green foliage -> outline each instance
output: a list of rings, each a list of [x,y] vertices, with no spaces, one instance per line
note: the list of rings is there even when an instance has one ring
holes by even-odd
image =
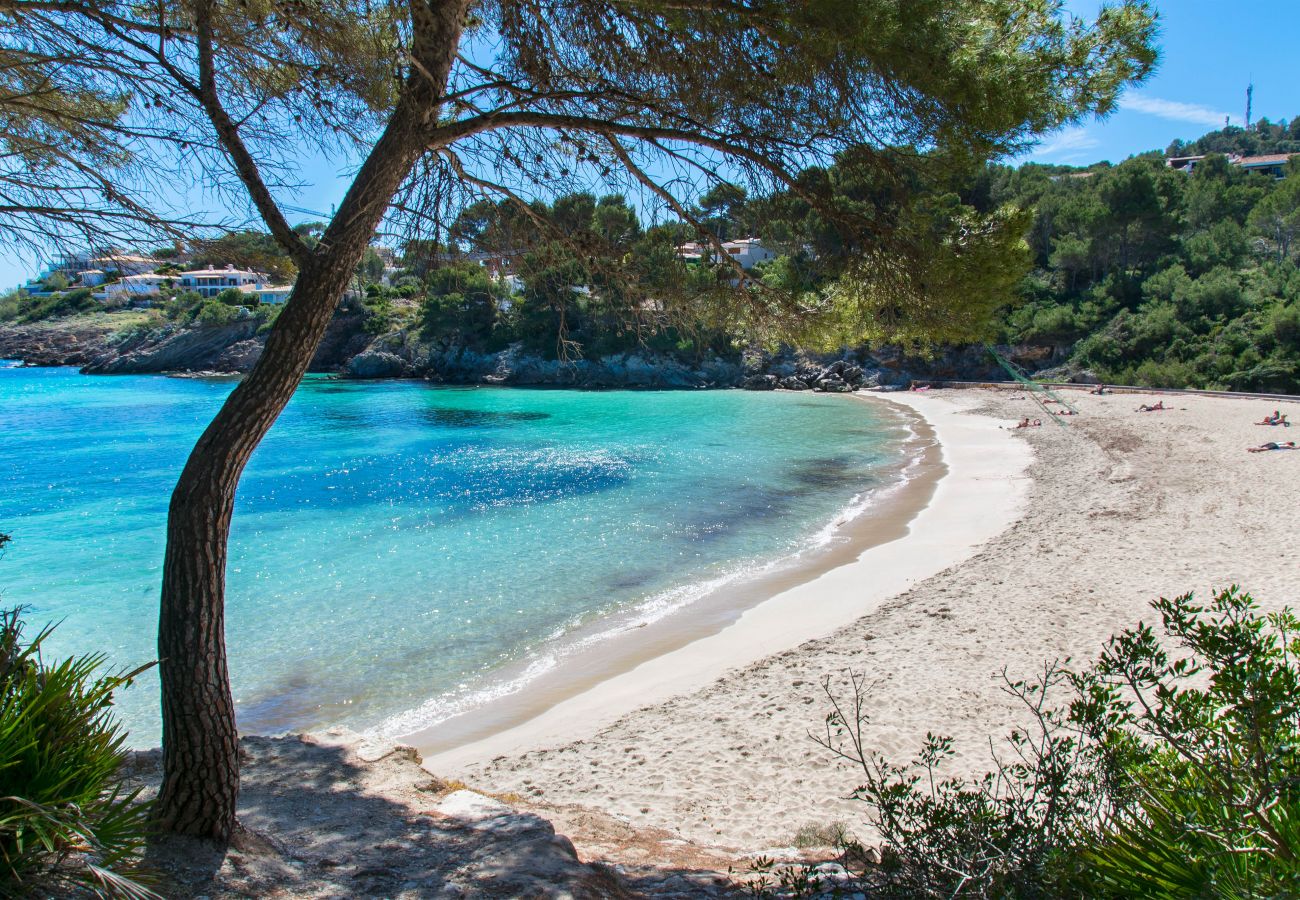
[[[433,270],[427,281],[427,293],[421,303],[419,313],[420,333],[424,340],[444,345],[492,348],[499,303],[507,296],[506,288],[500,282],[494,281],[483,267],[466,262]]]
[[[1167,156],[1189,156],[1207,154],[1261,155],[1283,153],[1300,153],[1300,118],[1293,119],[1289,124],[1284,120],[1274,123],[1267,118],[1261,118],[1250,127],[1232,126],[1207,134],[1192,142],[1175,141],[1168,146]]]
[[[1289,610],[1262,616],[1251,597],[1233,588],[1219,593],[1203,606],[1189,596],[1155,602],[1169,646],[1147,625],[1126,632],[1111,640],[1095,667],[1076,679],[1078,718],[1116,732],[1137,736],[1144,746],[1141,762],[1127,770],[1135,798],[1082,854],[1088,874],[1115,896],[1252,897],[1293,896],[1300,892],[1300,650],[1300,622]]]
[[[259,298],[255,295],[243,292],[236,288],[226,288],[218,293],[214,299],[221,303],[231,306],[247,306],[252,307],[259,305]]]
[[[217,267],[232,265],[236,268],[266,273],[279,282],[291,281],[297,274],[297,266],[270,234],[251,230],[230,233],[215,239],[201,242],[196,246],[190,263],[193,268]]]
[[[852,795],[867,804],[881,843],[878,859],[845,841],[846,860],[857,861],[863,883],[881,897],[1077,897],[1242,898],[1296,896],[1300,888],[1300,621],[1289,611],[1262,615],[1250,595],[1232,587],[1199,604],[1190,594],[1154,602],[1161,628],[1141,624],[1110,639],[1094,665],[1078,674],[1050,663],[1037,681],[1008,683],[1007,691],[1023,702],[1031,726],[1011,732],[992,772],[974,781],[941,777],[942,764],[953,754],[950,739],[929,735],[916,761],[900,766],[869,752],[864,678],[852,673],[848,699],[841,699],[824,683],[833,707],[820,743],[861,769],[863,782]]]
[[[1213,154],[1200,162],[1190,175],[1165,167],[1161,158],[1138,157],[1113,166],[1041,177],[1040,167],[1025,166],[1018,170],[995,166],[988,169],[987,200],[1034,207],[1033,221],[1028,231],[1035,272],[1012,292],[1014,300],[1002,314],[1001,340],[1011,343],[1053,344],[1071,349],[1070,363],[1111,382],[1155,386],[1293,392],[1300,389],[1289,311],[1296,295],[1295,237],[1300,231],[1300,170],[1293,165],[1283,180],[1248,172]]]
[[[220,327],[253,317],[264,323],[278,313],[278,307],[260,307],[253,313],[244,304],[249,302],[248,294],[229,288],[214,298],[206,298],[194,291],[180,293],[164,305],[163,310],[165,317],[184,326],[195,325],[207,327]],[[236,302],[227,302],[227,297]]]
[[[156,896],[133,879],[146,833],[147,806],[121,786],[120,770],[125,758],[125,733],[113,719],[111,709],[113,693],[128,686],[144,668],[103,675],[104,655],[95,654],[48,664],[42,659],[41,647],[52,631],[48,627],[25,642],[19,609],[0,613],[0,893],[39,895],[81,887],[106,896],[140,898]]]
[[[65,317],[99,309],[100,305],[91,295],[91,290],[87,288],[79,288],[71,291],[40,297],[33,297],[20,292],[9,296],[6,301],[0,301],[0,320],[9,320],[21,323],[30,323],[47,319]]]
[[[365,316],[363,327],[367,333],[376,335],[387,333],[394,326],[395,312],[392,299],[383,288],[373,284],[368,286],[363,305]]]

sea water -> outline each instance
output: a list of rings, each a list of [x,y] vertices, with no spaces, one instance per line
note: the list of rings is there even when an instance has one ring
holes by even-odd
[[[238,492],[230,542],[226,617],[231,676],[241,730],[263,734],[328,726],[403,731],[427,725],[505,690],[526,689],[527,675],[552,665],[575,635],[600,637],[602,624],[684,614],[705,589],[808,551],[831,535],[830,524],[899,480],[907,426],[875,406],[837,395],[738,392],[614,392],[438,387],[416,382],[353,382],[308,377],[251,460]],[[114,666],[133,666],[153,659],[168,497],[190,448],[235,383],[228,379],[84,376],[71,369],[0,368],[0,531],[14,538],[0,565],[0,604],[26,606],[30,627],[58,621],[47,655],[105,651]],[[160,734],[156,676],[150,674],[119,696],[118,705],[136,747],[156,744]]]

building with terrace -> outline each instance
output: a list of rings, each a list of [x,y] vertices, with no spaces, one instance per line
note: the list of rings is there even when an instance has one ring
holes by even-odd
[[[195,291],[205,298],[213,298],[225,290],[233,288],[243,290],[269,282],[269,275],[248,270],[241,270],[229,265],[222,269],[204,269],[182,272],[177,278],[179,287],[183,290]]]

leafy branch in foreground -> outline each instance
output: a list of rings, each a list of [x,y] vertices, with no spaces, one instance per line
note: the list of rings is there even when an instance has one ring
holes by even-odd
[[[120,784],[126,733],[112,718],[112,693],[126,686],[148,666],[110,675],[100,674],[106,658],[98,653],[46,665],[40,649],[54,628],[48,626],[24,643],[20,608],[0,613],[0,895],[11,896],[83,889],[100,896],[149,899],[158,896],[138,882],[137,862],[147,831],[147,807]],[[0,534],[0,547],[8,539]]]
[[[846,840],[841,847],[857,882],[883,897],[1274,897],[1300,894],[1300,734],[1297,618],[1288,610],[1262,615],[1251,596],[1232,586],[1199,605],[1190,594],[1154,602],[1163,634],[1143,623],[1112,638],[1092,667],[1076,673],[1053,661],[1032,682],[1007,682],[1006,690],[1024,705],[1029,725],[1011,731],[1002,750],[993,749],[994,770],[975,780],[940,777],[941,767],[953,754],[951,738],[928,735],[917,759],[901,767],[868,750],[865,678],[850,672],[850,694],[839,698],[827,678],[823,685],[833,707],[815,741],[861,769],[864,781],[850,796],[867,804],[879,852]],[[776,878],[797,893],[819,890],[804,868]]]

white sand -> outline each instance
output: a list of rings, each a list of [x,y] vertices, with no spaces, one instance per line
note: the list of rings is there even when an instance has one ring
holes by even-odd
[[[670,829],[693,841],[749,849],[787,844],[802,824],[858,820],[862,811],[842,798],[857,782],[810,739],[829,708],[819,682],[855,669],[876,683],[871,695],[870,747],[903,762],[929,731],[953,735],[960,753],[954,772],[984,769],[989,736],[1003,733],[1016,712],[999,687],[1004,665],[1014,677],[1030,676],[1047,658],[1091,658],[1109,635],[1150,615],[1146,603],[1156,596],[1241,583],[1269,608],[1300,598],[1295,529],[1300,491],[1300,452],[1245,453],[1246,445],[1300,437],[1300,431],[1251,425],[1278,403],[1176,396],[1169,412],[1135,413],[1144,395],[1068,395],[1084,412],[1063,429],[1045,421],[1043,427],[1012,432],[998,427],[1024,415],[1041,415],[1031,401],[1003,393],[967,391],[901,397],[934,425],[949,471],[906,537],[867,551],[856,561],[766,601],[724,630],[597,686],[518,728],[425,761],[431,770],[497,791],[515,791],[545,804],[595,806],[635,824]],[[1289,405],[1292,420],[1300,420],[1300,405]],[[965,413],[978,404],[985,416]]]

